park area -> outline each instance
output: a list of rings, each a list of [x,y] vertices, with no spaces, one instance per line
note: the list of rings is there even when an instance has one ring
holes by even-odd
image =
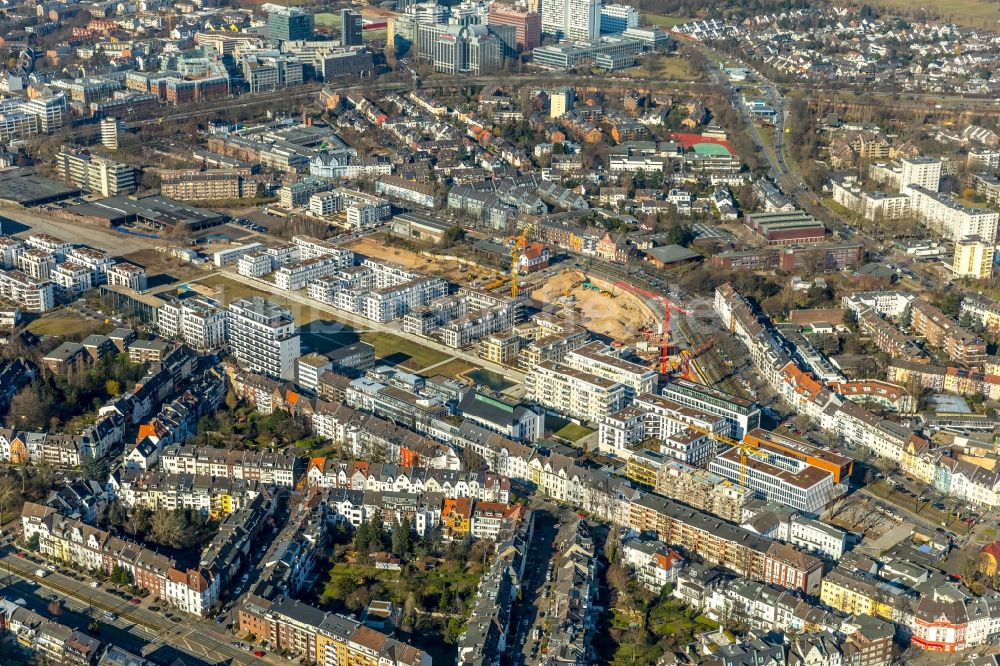
[[[564,271],[548,280],[543,286],[531,293],[531,298],[541,303],[558,307],[564,304],[580,313],[579,324],[595,333],[617,340],[628,340],[640,334],[641,329],[650,324],[647,311],[634,295],[618,290],[612,292],[587,284],[584,274],[578,271]]]

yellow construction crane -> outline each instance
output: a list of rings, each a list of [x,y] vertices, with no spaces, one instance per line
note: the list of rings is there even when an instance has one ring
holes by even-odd
[[[527,246],[527,240],[526,236],[528,229],[526,228],[519,233],[514,242],[511,251],[511,294],[512,298],[516,298],[519,292],[518,281],[518,277],[519,261],[521,254]]]
[[[747,460],[749,455],[759,457],[764,456],[755,445],[745,440],[736,440],[727,436],[716,433],[706,428],[671,417],[665,417],[669,420],[677,423],[690,430],[706,436],[715,441],[725,444],[738,450],[740,455],[739,485],[746,487],[747,467]]]

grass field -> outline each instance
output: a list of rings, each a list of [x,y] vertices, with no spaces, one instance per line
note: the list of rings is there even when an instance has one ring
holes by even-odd
[[[452,378],[457,378],[464,373],[473,370],[478,366],[461,359],[453,359],[447,363],[436,367],[429,371],[429,375],[441,375]]]
[[[341,25],[341,18],[339,14],[329,13],[318,13],[314,15],[314,21],[317,26],[336,28],[339,29]]]
[[[555,437],[561,438],[571,442],[576,442],[586,436],[594,432],[592,429],[570,422],[553,433]]]
[[[26,329],[37,335],[49,335],[66,337],[83,336],[98,332],[106,331],[111,329],[111,325],[106,325],[101,321],[86,319],[78,316],[72,317],[56,315],[37,319],[29,323]]]
[[[642,13],[640,19],[640,23],[654,25],[663,28],[668,29],[688,21],[688,19],[668,15],[649,13]]]
[[[924,10],[938,14],[941,19],[961,25],[972,27],[996,30],[1000,27],[1000,3],[975,0],[964,2],[960,0],[886,0],[880,4],[881,8],[894,9],[902,13],[918,12]]]

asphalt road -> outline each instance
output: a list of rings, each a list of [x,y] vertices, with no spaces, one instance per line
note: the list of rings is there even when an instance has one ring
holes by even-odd
[[[262,659],[229,645],[233,638],[225,632],[222,625],[185,615],[176,623],[147,607],[153,603],[149,597],[137,606],[109,593],[105,588],[93,589],[88,579],[82,582],[59,573],[49,573],[43,578],[36,577],[33,572],[42,566],[17,557],[8,550],[0,559],[0,573],[5,579],[8,571],[15,577],[38,584],[34,590],[51,592],[78,608],[94,610],[94,615],[108,631],[107,637],[114,643],[126,648],[138,646],[143,655],[165,664],[177,656],[197,664],[230,664],[246,666],[259,666],[263,663],[282,664],[288,663],[269,653]],[[21,593],[31,587],[24,582],[13,585],[19,597],[29,599]],[[103,619],[105,611],[111,611],[119,617],[114,621],[108,622]]]

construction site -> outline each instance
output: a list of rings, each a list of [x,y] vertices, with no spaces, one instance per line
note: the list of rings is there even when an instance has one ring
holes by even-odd
[[[597,334],[630,344],[643,339],[643,330],[658,330],[660,325],[651,309],[636,296],[623,290],[591,281],[580,271],[568,270],[551,277],[539,288],[530,292],[530,297],[538,303],[560,309],[567,309],[579,315],[579,324]]]

